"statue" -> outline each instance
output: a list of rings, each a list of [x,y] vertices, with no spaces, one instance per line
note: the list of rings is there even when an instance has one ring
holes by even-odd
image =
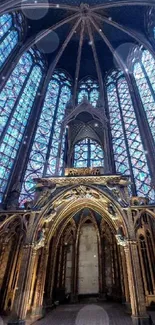
[[[45,223],[50,223],[48,222],[53,221],[54,217],[56,216],[57,212],[54,208],[53,206],[48,212],[46,216],[44,217],[45,221]]]
[[[21,182],[19,181],[17,181],[12,187],[10,192],[9,192],[7,200],[7,204],[6,206],[8,210],[15,210],[19,208],[19,197],[21,189]]]
[[[48,182],[46,181],[44,181],[43,184],[39,184],[37,187],[37,189],[34,201],[34,207],[36,208],[40,208],[48,202],[49,198],[50,197],[52,193],[54,193],[56,189],[56,185],[54,184],[53,184],[49,186]]]
[[[119,245],[122,246],[126,246],[127,245],[127,241],[124,235],[122,227],[119,227],[117,231],[117,234],[115,236],[117,240]]]
[[[116,217],[116,212],[112,204],[109,204],[108,206],[108,210],[110,214],[114,217]]]
[[[44,247],[45,243],[45,230],[46,232],[45,228],[41,228],[43,229],[38,230],[37,239],[35,243],[34,242],[34,246],[35,250],[37,250],[42,247]]]

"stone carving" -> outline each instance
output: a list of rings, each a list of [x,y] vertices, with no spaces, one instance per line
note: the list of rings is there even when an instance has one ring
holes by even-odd
[[[112,216],[112,218],[116,219],[117,216],[116,211],[112,204],[110,204],[112,203],[108,204],[108,211]]]
[[[19,205],[18,198],[19,200],[19,196],[21,189],[21,182],[17,181],[12,187],[10,192],[8,196],[7,203],[7,209],[9,210],[13,210],[18,209]]]
[[[105,197],[100,193],[97,191],[93,189],[82,185],[77,188],[72,189],[63,195],[59,200],[54,203],[54,206],[55,208],[59,206],[67,201],[71,200],[72,199],[88,198],[97,199],[101,199]]]
[[[107,181],[106,187],[108,188],[115,198],[121,205],[126,206],[129,204],[127,194],[126,196],[125,188],[127,188],[127,185],[125,181],[124,184],[119,185],[119,186],[115,184],[114,183],[109,181],[108,183]]]
[[[47,215],[44,216],[45,223],[49,223],[49,222],[53,221],[53,220],[57,213],[56,209],[54,209],[53,205],[52,208],[48,211]]]
[[[25,201],[24,204],[24,206],[26,210],[30,210],[33,206],[33,201]]]
[[[33,245],[34,245],[34,249],[37,250],[42,247],[44,247],[45,243],[45,237],[46,239],[45,234],[45,230],[46,232],[45,228],[43,228],[39,230],[38,231],[36,243],[35,241]]]
[[[119,227],[117,231],[117,234],[115,236],[118,243],[118,245],[126,247],[125,246],[127,245],[127,241],[124,235],[122,227]]]
[[[99,168],[93,167],[95,168],[66,168],[65,171],[65,176],[75,176],[96,175],[100,175],[104,174],[104,168],[102,167],[97,167]]]
[[[49,184],[48,181],[45,180],[40,183],[38,183],[36,189],[36,193],[34,201],[34,208],[40,208],[45,205],[49,200],[49,199],[54,192],[55,192],[56,188],[56,184]]]

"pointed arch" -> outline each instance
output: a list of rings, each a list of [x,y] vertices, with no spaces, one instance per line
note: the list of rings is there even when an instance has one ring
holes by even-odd
[[[147,50],[143,50],[136,48],[135,51],[135,55],[139,57],[137,58],[133,57],[132,61],[133,65],[133,73],[138,89],[139,93],[143,106],[144,111],[145,113],[145,117],[149,125],[154,141],[155,141],[155,60],[151,53]]]
[[[20,198],[21,205],[23,206],[25,200],[29,200],[33,199],[34,191],[34,183],[33,178],[45,176],[58,175],[62,175],[63,161],[64,148],[65,134],[66,130],[62,128],[62,122],[64,118],[66,105],[70,98],[71,94],[71,87],[72,85],[71,80],[67,73],[61,70],[56,70],[53,75],[47,89],[45,98],[34,137],[33,143],[30,152],[30,154],[23,179],[23,183]]]
[[[76,143],[74,147],[74,166],[75,168],[80,167],[100,167],[104,166],[104,155],[103,150],[100,144],[96,141],[89,138],[86,138]]]
[[[131,175],[132,181],[135,184],[132,187],[132,194],[136,190],[136,195],[141,196],[148,196],[152,201],[154,198],[154,192],[151,188],[151,179],[149,170],[147,162],[146,153],[143,145],[141,136],[137,122],[136,115],[127,82],[122,72],[112,71],[107,77],[106,83],[107,85],[107,92],[109,112],[113,145],[114,151],[114,155],[116,167],[117,172],[122,172],[120,173]]]
[[[98,99],[99,99],[99,85],[97,81],[92,78],[88,76],[80,81],[78,85],[78,104],[84,99],[82,98],[87,98],[88,100],[92,105],[92,106],[96,107]]]
[[[0,152],[1,156],[0,169],[0,201],[2,201],[5,192],[15,163],[17,159],[17,155],[21,145],[24,140],[24,134],[33,106],[37,93],[39,86],[43,76],[44,66],[42,58],[35,49],[31,49],[23,54],[9,78],[0,94],[0,132],[1,130],[0,139]]]
[[[1,16],[0,17],[0,68],[2,68],[6,61],[8,59],[19,43],[23,38],[24,34],[23,28],[24,26],[24,19],[21,13],[8,13]]]

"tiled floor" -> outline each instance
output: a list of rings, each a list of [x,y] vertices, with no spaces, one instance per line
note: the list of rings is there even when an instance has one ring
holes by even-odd
[[[97,304],[81,305],[72,305],[60,306],[55,310],[51,312],[43,319],[35,323],[35,325],[132,325],[130,316],[125,313],[122,305],[116,304],[110,304],[106,303],[101,305]]]
[[[35,325],[132,325],[132,323],[130,315],[126,314],[124,310],[124,306],[120,304],[114,303],[106,303],[100,304],[94,303],[92,304],[81,304],[69,305],[59,306],[54,310],[47,313],[46,317],[32,324]],[[0,325],[7,325],[7,318],[0,318]],[[155,325],[155,312],[150,312],[152,319],[154,322]],[[29,321],[25,324],[29,325]]]

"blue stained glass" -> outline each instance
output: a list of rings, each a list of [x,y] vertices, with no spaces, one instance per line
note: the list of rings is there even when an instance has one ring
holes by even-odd
[[[54,127],[54,131],[53,135],[51,149],[48,164],[47,171],[47,175],[52,175],[56,173],[56,169],[58,170],[58,174],[60,173],[59,166],[59,160],[60,158],[63,154],[63,148],[64,144],[62,145],[62,139],[64,139],[64,134],[65,133],[61,134],[61,127],[65,112],[65,108],[68,101],[71,95],[71,89],[67,85],[63,85],[61,89],[59,101],[58,106],[55,123]],[[55,162],[53,164],[53,169],[51,163],[51,162]],[[61,149],[61,155],[59,152]]]
[[[0,135],[7,122],[11,112],[17,100],[21,90],[24,82],[26,79],[32,65],[33,64],[32,57],[28,52],[24,53],[11,75],[0,94]]]
[[[5,133],[1,135],[0,153],[1,157],[0,168],[0,200],[2,200],[11,172],[15,162],[16,157],[22,141],[25,129],[36,95],[42,76],[42,71],[40,67],[36,63],[35,52],[34,49],[31,55],[29,51],[23,54],[18,63],[16,67],[13,71],[6,83],[0,95],[0,120],[1,132],[5,129]]]
[[[83,90],[79,91],[78,98],[78,104],[80,104],[84,98],[87,98],[88,100],[88,91],[85,89],[81,89]]]
[[[153,94],[155,90],[155,61],[151,54],[147,51],[143,51],[142,58],[141,62],[135,63],[134,68],[134,75],[139,91],[139,92],[147,118],[154,140],[155,140],[155,103],[154,99]],[[148,77],[151,84],[152,92],[151,91],[150,86],[148,83],[146,76]]]
[[[133,106],[128,88],[127,82],[126,82],[125,78],[120,78],[118,85],[118,90],[123,117],[126,133],[130,155],[132,166],[134,176],[137,189],[138,196],[149,196],[153,201],[154,197],[154,192],[150,186],[151,182],[151,178],[149,172],[145,153],[138,127],[136,118]],[[141,182],[137,182],[138,179]],[[147,190],[145,189],[147,184]]]
[[[71,83],[67,76],[63,72],[59,72],[55,71],[51,80],[48,87],[39,120],[28,162],[25,174],[20,197],[20,202],[21,206],[23,205],[25,200],[29,199],[29,200],[33,199],[34,191],[34,182],[33,178],[40,177],[44,175],[48,175],[50,176],[54,174],[60,175],[62,173],[63,161],[64,146],[65,136],[65,129],[61,135],[61,131],[62,121],[64,117],[66,104],[69,100],[71,93]]]
[[[96,107],[99,96],[99,87],[97,82],[89,78],[88,78],[86,79],[85,79],[79,83],[78,100],[78,104],[81,103],[81,102],[85,96],[88,100],[89,100],[92,105],[92,106]]]
[[[110,120],[112,137],[114,155],[116,167],[117,172],[118,172],[129,175],[130,174],[128,158],[127,154],[126,147],[123,130],[120,113],[118,100],[116,86],[115,81],[114,79],[113,83],[110,83],[107,88],[108,105],[109,109]]]
[[[11,31],[0,44],[0,66],[2,66],[2,65],[5,61],[7,57],[8,57],[12,50],[14,48],[18,41],[18,32],[16,31]]]
[[[5,15],[0,16],[0,38],[2,38],[5,34],[11,27],[13,23],[12,18],[13,17],[9,14],[5,14]]]
[[[20,31],[19,30],[19,25],[17,28],[16,23],[17,17],[22,15],[19,14],[17,15],[14,15],[14,20],[11,14],[4,14],[4,15],[0,17],[0,67],[1,67],[9,56],[10,54],[17,44],[19,40],[19,36]],[[21,25],[21,30],[22,28],[22,19],[20,23]]]
[[[80,141],[75,145],[74,150],[74,167],[78,168],[79,167],[103,167],[104,165],[104,159],[103,150],[101,146],[95,141],[91,139],[87,139],[87,138]]]
[[[51,132],[51,127],[53,122],[53,118],[55,110],[57,99],[59,92],[59,85],[58,80],[52,79],[49,84],[46,95],[44,103],[38,124],[36,133],[33,144],[28,163],[26,173],[24,179],[20,200],[24,200],[26,194],[30,195],[30,199],[32,196],[32,190],[34,188],[34,184],[33,177],[41,177],[43,173],[44,167],[46,160],[46,155],[47,153],[49,140]],[[29,193],[30,189],[31,192]]]
[[[138,126],[134,109],[128,87],[127,83],[123,75],[121,77],[121,72],[113,72],[108,77],[107,87],[107,91],[109,111],[113,145],[114,155],[116,167],[117,172],[120,172],[124,174],[130,174],[129,161],[129,157],[130,159],[138,196],[148,196],[152,200],[154,200],[154,192],[151,188],[151,179],[147,163],[146,154],[142,142]],[[127,146],[129,148],[127,153]],[[128,152],[129,152],[130,157],[128,156]]]

